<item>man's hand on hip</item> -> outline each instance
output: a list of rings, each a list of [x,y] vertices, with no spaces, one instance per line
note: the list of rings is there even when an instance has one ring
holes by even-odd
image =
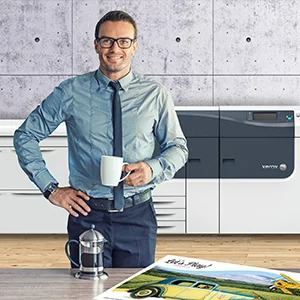
[[[132,172],[124,181],[124,183],[130,186],[137,186],[141,185],[146,184],[152,179],[152,170],[150,166],[147,163],[143,162],[139,162],[131,164],[130,164],[123,166],[123,171],[127,172],[132,171]]]
[[[54,193],[51,194],[48,199],[52,204],[59,206],[66,209],[69,213],[75,217],[79,216],[77,212],[78,212],[85,216],[91,211],[90,207],[86,204],[84,200],[89,200],[90,198],[83,192],[70,187],[64,187],[60,188],[57,188]]]

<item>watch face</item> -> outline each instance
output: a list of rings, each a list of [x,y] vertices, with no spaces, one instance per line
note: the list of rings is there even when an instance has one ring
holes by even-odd
[[[57,187],[55,184],[51,184],[48,188],[47,190],[51,193],[54,192]]]

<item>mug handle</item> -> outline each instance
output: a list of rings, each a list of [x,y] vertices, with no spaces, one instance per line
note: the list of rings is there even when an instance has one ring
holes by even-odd
[[[119,180],[119,182],[123,181],[125,179],[130,175],[132,171],[129,171],[124,177]],[[130,163],[125,163],[127,162],[123,163],[123,167],[125,165],[127,165]]]

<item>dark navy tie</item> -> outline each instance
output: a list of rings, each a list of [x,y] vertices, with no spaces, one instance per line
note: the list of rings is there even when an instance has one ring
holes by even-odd
[[[115,92],[114,93],[112,105],[112,109],[113,131],[113,156],[123,157],[122,138],[122,115],[120,99],[119,93],[120,87],[120,83],[117,81],[111,81],[110,84],[113,88]],[[123,181],[113,188],[114,199],[115,209],[118,210],[122,210],[124,205],[124,200],[123,189],[124,191]]]

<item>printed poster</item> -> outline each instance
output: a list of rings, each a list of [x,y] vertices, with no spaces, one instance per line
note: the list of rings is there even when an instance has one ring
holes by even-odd
[[[96,297],[95,300],[103,299],[108,300],[139,299],[155,300],[162,299],[197,299],[205,300],[220,299],[224,300],[231,299],[236,299],[286,300],[300,299],[300,273],[291,272],[261,268],[225,263],[185,257],[173,256],[169,255],[161,259],[110,289]]]

